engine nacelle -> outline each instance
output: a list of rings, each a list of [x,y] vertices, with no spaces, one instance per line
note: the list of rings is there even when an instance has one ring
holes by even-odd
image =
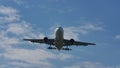
[[[48,37],[44,37],[44,42],[47,43],[48,43]]]
[[[73,44],[74,43],[74,39],[70,39],[70,43]]]

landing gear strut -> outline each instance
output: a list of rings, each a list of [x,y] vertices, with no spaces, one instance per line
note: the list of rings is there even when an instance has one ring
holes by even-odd
[[[68,49],[68,45],[65,49],[64,47],[63,50],[73,50],[69,48]]]

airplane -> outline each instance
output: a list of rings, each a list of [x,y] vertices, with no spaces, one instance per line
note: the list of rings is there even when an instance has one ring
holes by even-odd
[[[58,27],[56,30],[55,34],[55,38],[54,39],[50,39],[47,37],[42,38],[44,39],[24,39],[22,40],[29,41],[35,43],[44,43],[50,45],[48,48],[49,49],[56,49],[60,51],[61,50],[73,50],[67,47],[74,45],[79,46],[84,46],[93,45],[97,45],[94,43],[90,43],[86,42],[76,41],[73,39],[71,39],[67,40],[69,39],[64,39],[64,31],[62,27]],[[66,48],[64,48],[62,47],[66,46]],[[52,45],[52,46],[51,47],[51,45]]]

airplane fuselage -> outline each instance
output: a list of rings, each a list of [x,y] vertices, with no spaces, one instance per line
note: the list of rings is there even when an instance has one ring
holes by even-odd
[[[56,29],[55,38],[55,45],[58,50],[59,50],[63,47],[64,41],[64,31],[62,27],[60,27]]]

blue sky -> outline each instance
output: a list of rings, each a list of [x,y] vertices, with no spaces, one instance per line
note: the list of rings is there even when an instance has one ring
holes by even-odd
[[[39,67],[48,68],[120,68],[120,58],[119,60],[120,54],[120,41],[119,23],[120,21],[120,7],[120,1],[118,0],[98,0],[100,1],[92,0],[40,0],[35,0],[37,1],[31,0],[0,0],[0,53],[0,68],[41,68]],[[80,47],[72,46],[72,51],[60,51],[60,52],[56,50],[47,50],[48,45],[44,44],[35,44],[28,42],[23,41],[22,39],[25,38],[43,38],[46,36],[50,38],[54,38],[54,32],[56,27],[61,26],[64,28],[65,34],[65,38],[68,39],[74,38],[75,40],[91,42],[94,42],[98,45],[94,46]]]

